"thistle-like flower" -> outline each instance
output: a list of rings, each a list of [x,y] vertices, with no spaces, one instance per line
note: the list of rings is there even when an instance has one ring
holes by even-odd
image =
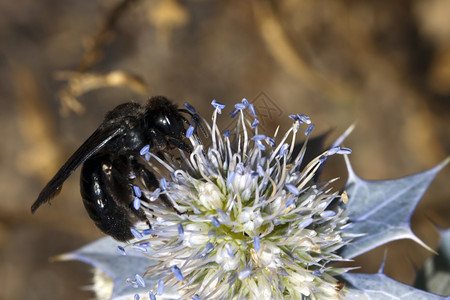
[[[164,293],[166,289],[176,290],[182,299],[339,299],[345,291],[334,277],[347,269],[332,267],[331,263],[344,260],[335,251],[349,242],[341,232],[348,222],[346,214],[339,204],[342,200],[339,194],[330,190],[328,182],[321,184],[315,181],[318,170],[330,155],[351,153],[347,148],[333,147],[309,162],[303,162],[307,142],[298,150],[294,151],[297,135],[304,132],[307,140],[313,128],[310,118],[302,114],[290,115],[294,125],[282,136],[278,138],[278,129],[272,137],[258,133],[257,115],[252,104],[244,99],[231,114],[235,121],[234,129],[221,133],[217,126],[217,120],[223,109],[223,104],[213,101],[214,112],[211,125],[206,125],[212,143],[208,148],[193,134],[194,126],[189,128],[186,135],[193,145],[193,151],[188,158],[182,153],[183,159],[180,167],[149,154],[146,147],[141,152],[149,163],[149,168],[167,176],[160,181],[160,188],[153,191],[136,190],[135,208],[144,207],[153,229],[133,232],[137,240],[132,247],[143,252],[151,248],[150,262],[146,273],[137,275],[128,282],[136,286],[145,284],[141,277],[152,276],[159,278],[157,285],[148,287],[151,299]],[[143,193],[147,199],[155,200],[162,195],[168,198],[175,208],[171,208],[156,201],[150,203],[138,200]],[[246,116],[254,118],[252,123]],[[190,105],[185,107],[194,112]]]

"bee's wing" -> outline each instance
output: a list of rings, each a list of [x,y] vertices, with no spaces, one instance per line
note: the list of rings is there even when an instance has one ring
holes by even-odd
[[[106,125],[102,124],[77,150],[66,162],[56,174],[48,183],[41,192],[31,208],[33,214],[43,203],[47,202],[59,193],[64,182],[79,166],[94,154],[104,147],[110,140],[119,135],[124,131],[124,127],[111,124]]]

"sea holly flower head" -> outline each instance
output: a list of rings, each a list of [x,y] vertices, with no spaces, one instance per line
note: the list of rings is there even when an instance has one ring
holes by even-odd
[[[374,299],[399,298],[406,294],[418,299],[445,299],[397,282],[382,274],[382,267],[377,274],[346,273],[350,268],[337,268],[333,262],[345,261],[390,241],[403,238],[412,239],[426,247],[414,234],[409,225],[412,212],[435,175],[448,163],[450,159],[425,172],[394,180],[378,181],[365,181],[354,173],[347,156],[352,150],[339,146],[354,127],[349,128],[332,146],[310,161],[304,161],[309,138],[314,128],[311,118],[301,113],[291,114],[292,126],[283,134],[279,128],[272,134],[259,132],[257,112],[252,104],[245,99],[233,106],[230,115],[234,121],[229,130],[222,130],[216,125],[219,117],[229,117],[222,113],[226,106],[214,100],[212,122],[204,124],[208,137],[200,141],[197,132],[198,126],[190,126],[186,134],[192,145],[193,153],[180,152],[181,159],[175,159],[169,154],[163,159],[151,153],[148,145],[139,150],[150,170],[160,176],[159,188],[148,190],[137,186],[133,187],[133,209],[144,209],[151,227],[147,224],[131,230],[135,238],[131,243],[118,245],[110,238],[102,239],[61,258],[85,260],[107,273],[113,280],[109,283],[101,273],[95,272],[97,296],[101,299],[193,299],[352,299],[370,298]],[[331,155],[345,155],[349,177],[344,190],[341,195],[330,188],[329,183],[316,180],[323,165]],[[191,105],[184,106],[192,114],[198,113]],[[301,136],[306,140],[301,146],[296,142]],[[113,283],[112,291],[103,291]]]
[[[345,272],[345,269],[331,267],[330,263],[343,260],[335,251],[347,243],[341,232],[349,221],[341,206],[331,204],[341,201],[338,193],[330,190],[327,183],[321,184],[314,180],[320,167],[328,156],[350,151],[336,146],[307,163],[305,168],[300,168],[306,148],[306,142],[295,157],[293,153],[298,134],[308,138],[312,130],[310,118],[302,114],[296,114],[291,127],[279,138],[277,132],[271,137],[259,133],[257,123],[246,119],[247,112],[255,119],[256,110],[245,100],[235,105],[231,115],[235,120],[235,130],[223,135],[217,125],[217,120],[225,106],[217,101],[212,102],[214,109],[211,125],[206,124],[212,144],[208,147],[192,135],[192,130],[187,134],[194,150],[188,157],[184,157],[182,167],[173,165],[153,155],[149,162],[149,168],[169,175],[160,183],[161,194],[166,196],[176,209],[162,205],[158,202],[140,202],[140,206],[144,208],[152,225],[151,238],[134,233],[139,240],[134,245],[142,248],[151,247],[154,254],[149,258],[158,262],[150,266],[143,276],[158,275],[164,283],[164,287],[176,289],[183,300],[197,297],[201,299],[299,299],[303,297],[320,298],[338,297],[346,291],[337,289],[336,275]],[[155,192],[135,189],[136,197]],[[142,276],[129,281],[142,286]],[[159,284],[149,288],[155,295]],[[145,146],[140,153],[144,155],[148,152]],[[301,130],[302,123],[308,125]]]

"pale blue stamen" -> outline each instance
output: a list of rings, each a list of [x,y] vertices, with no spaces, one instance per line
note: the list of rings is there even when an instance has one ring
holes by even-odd
[[[230,117],[233,118],[238,114],[239,110],[238,109],[234,109],[230,114]]]
[[[201,299],[196,293],[193,297],[192,295],[192,300],[201,300]]]
[[[225,106],[225,105],[219,102],[218,102],[214,99],[211,103],[212,105],[220,115],[222,111],[223,108],[224,110]]]
[[[209,242],[205,245],[205,249],[208,251],[209,251],[214,248],[214,245],[210,242]]]
[[[294,121],[298,121],[299,120],[298,116],[294,114],[290,114],[289,117],[290,118],[294,120]]]
[[[309,219],[306,219],[301,222],[300,223],[298,226],[298,228],[305,228],[312,224],[313,223],[313,219],[311,218],[307,218]]]
[[[257,165],[257,171],[258,173],[261,177],[265,175],[265,172],[262,166],[261,165]]]
[[[324,211],[319,214],[320,216],[320,217],[324,218],[331,217],[336,215],[336,212],[329,210],[325,210],[327,211]]]
[[[258,135],[254,135],[251,139],[251,140],[256,141],[261,141],[266,139],[266,136],[263,134],[256,134]]]
[[[229,278],[228,283],[230,285],[231,285],[235,282],[238,277],[238,275],[236,272],[234,275]]]
[[[133,188],[135,196],[139,198],[142,196],[142,193],[139,187],[139,186],[134,185]]]
[[[254,136],[250,139],[256,141],[260,141],[266,139],[266,136],[262,134],[259,134]]]
[[[182,224],[180,224],[182,223],[178,224],[178,231],[179,235],[183,235],[184,233],[184,229]]]
[[[242,102],[242,104],[246,107],[248,107],[249,103],[247,99],[245,98],[243,98],[241,102]]]
[[[294,198],[290,198],[286,201],[285,206],[286,208],[292,205],[292,203],[293,205],[295,200]]]
[[[179,281],[181,282],[184,281],[184,278],[182,274],[180,269],[175,265],[174,264],[171,268],[172,271],[178,280]]]
[[[193,106],[186,102],[185,104],[184,102],[184,106],[190,113],[195,114],[197,113],[194,107]]]
[[[251,269],[247,269],[245,270],[241,272],[240,272],[239,276],[238,276],[240,280],[242,280],[246,278],[250,275],[251,271]]]
[[[255,118],[251,125],[252,128],[258,127],[256,126],[260,123],[258,119]]]
[[[307,116],[303,114],[299,113],[297,115],[300,122],[306,123],[307,124],[311,124],[311,119]]]
[[[229,137],[230,135],[230,130],[226,130],[222,135],[225,137]]]
[[[141,206],[141,202],[139,198],[137,197],[135,197],[133,201],[133,206],[135,210],[139,210]]]
[[[231,246],[232,245],[228,243],[228,244],[225,245],[225,249],[229,257],[232,258],[234,257],[234,252]]]
[[[194,126],[190,125],[187,131],[186,132],[186,137],[189,138],[191,137],[194,131]]]
[[[336,153],[339,154],[351,154],[352,152],[353,151],[349,148],[340,148],[340,150]]]
[[[255,236],[253,240],[254,242],[254,249],[257,253],[260,249],[260,240],[259,236]]]
[[[150,153],[146,153],[144,157],[146,161],[149,161],[151,157],[151,154]]]
[[[159,198],[161,191],[161,189],[159,188],[155,189],[151,194],[150,201],[154,201]]]
[[[142,232],[143,235],[151,235],[153,233],[153,229],[152,228],[149,228],[144,230]]]
[[[133,235],[136,239],[142,239],[143,237],[142,233],[140,232],[136,229],[132,227],[131,226],[130,230]]]
[[[236,171],[238,174],[243,175],[245,171],[245,168],[243,163],[241,162],[239,162],[236,166]]]
[[[297,187],[291,184],[286,184],[285,186],[288,190],[291,193],[296,196],[297,196],[301,193],[300,192]]]
[[[150,147],[149,145],[145,145],[140,151],[140,155],[144,155],[149,152]]]
[[[289,148],[289,144],[284,144],[281,148],[279,154],[280,156],[284,156],[288,150]]]
[[[207,243],[209,244],[206,244],[204,249],[196,256],[196,259],[200,259],[205,257],[211,250],[211,247],[213,247],[212,243]]]
[[[140,300],[140,296],[137,294],[134,295],[134,300]]]
[[[212,218],[212,222],[213,226],[217,228],[220,227],[220,222],[214,215]]]
[[[313,130],[315,126],[312,124],[311,123],[305,131],[305,135],[308,136]]]
[[[149,299],[152,300],[156,300],[156,297],[154,293],[150,291],[149,294]]]
[[[161,183],[160,181],[161,185],[161,190],[164,191],[167,189],[167,182],[165,178],[163,178],[165,177],[161,178]]]
[[[256,143],[257,147],[263,151],[266,149],[265,145],[263,144],[262,143],[260,140],[257,140]]]
[[[126,253],[125,249],[121,246],[117,246],[117,248],[116,248],[118,253],[122,255],[126,255]]]
[[[340,149],[340,147],[338,146],[331,148],[328,150],[326,155],[330,156],[336,154]]]
[[[137,274],[135,274],[135,276],[137,283],[143,287],[147,286],[146,285],[144,280],[141,275]]]
[[[321,276],[323,272],[323,270],[319,269],[317,269],[313,271],[312,274],[316,276]]]
[[[266,139],[268,143],[272,148],[276,146],[276,143],[274,139],[270,137],[266,137],[268,138]]]
[[[232,171],[230,172],[229,173],[227,177],[227,185],[231,185],[234,180],[236,173],[237,172]]]
[[[156,295],[162,295],[164,288],[164,282],[161,278],[158,282],[158,286],[157,288]]]
[[[250,111],[250,112],[253,117],[257,117],[258,116],[255,109],[253,104],[251,103],[250,102],[248,107]]]
[[[236,103],[235,105],[235,109],[240,110],[242,110],[246,108],[246,106],[244,104],[240,103]]]

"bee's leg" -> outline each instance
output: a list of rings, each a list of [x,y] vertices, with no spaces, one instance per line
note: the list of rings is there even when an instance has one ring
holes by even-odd
[[[202,124],[202,119],[196,111],[192,112],[186,109],[180,109],[177,111],[182,112],[188,114],[191,116],[191,121],[193,121],[195,125],[194,127],[197,133],[197,129],[199,126],[201,130],[206,138],[209,136],[207,132]],[[184,116],[181,116],[184,122],[190,124],[186,119]]]
[[[171,137],[167,137],[167,139],[169,143],[172,147],[175,147],[188,153],[192,153],[193,150],[191,146],[190,146],[180,138],[180,139],[175,138]]]

